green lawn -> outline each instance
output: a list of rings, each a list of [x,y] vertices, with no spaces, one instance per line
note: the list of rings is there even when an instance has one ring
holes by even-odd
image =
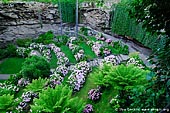
[[[1,80],[0,78],[0,83],[6,82],[4,81],[6,80]]]
[[[90,47],[84,42],[82,42],[82,44],[81,42],[79,46],[82,47],[85,53],[85,54],[89,60],[90,59],[97,58],[97,57],[93,51],[92,51],[91,47]]]
[[[68,56],[68,60],[69,59],[71,63],[77,63],[77,62],[73,54],[72,53],[72,52],[69,48],[68,46],[64,45],[63,45],[59,48],[61,48],[62,52],[64,52],[66,56],[67,58]]]
[[[3,61],[0,65],[0,74],[13,74],[17,73],[21,70],[22,64],[25,60],[24,58],[12,57],[14,58],[8,58]]]
[[[51,54],[52,56],[50,62],[50,68],[56,68],[57,66],[57,62],[58,60],[54,52],[52,50]]]
[[[96,37],[92,36],[88,36],[88,39],[92,41],[96,41],[95,42],[97,41]]]

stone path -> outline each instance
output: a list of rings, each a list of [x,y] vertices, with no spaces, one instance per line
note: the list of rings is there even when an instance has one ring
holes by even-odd
[[[0,74],[0,78],[1,80],[5,80],[8,79],[11,74]]]

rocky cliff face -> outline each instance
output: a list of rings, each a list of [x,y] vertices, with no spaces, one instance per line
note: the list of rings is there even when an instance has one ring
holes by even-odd
[[[34,37],[35,37],[40,34],[49,30],[51,30],[54,32],[56,32],[58,28],[56,24],[59,23],[59,19],[58,14],[57,7],[53,6],[49,4],[45,4],[41,3],[32,2],[30,3],[16,3],[4,4],[0,4],[0,44],[1,46],[5,44],[6,43],[13,41],[17,38]]]
[[[25,3],[27,2],[14,2],[16,3],[4,4],[0,4],[0,47],[7,44],[7,43],[12,42],[16,39],[19,38],[32,37],[36,37],[40,34],[46,32],[50,30],[57,34],[59,31],[59,23],[60,21],[58,11],[56,6],[49,4],[48,4],[33,2]],[[88,23],[88,25],[95,29],[100,30],[104,27],[108,26],[109,20],[109,16],[106,12],[99,9],[84,9],[80,16],[84,18],[83,19],[82,23]]]

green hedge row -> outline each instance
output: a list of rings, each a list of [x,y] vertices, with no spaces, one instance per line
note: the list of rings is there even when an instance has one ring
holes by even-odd
[[[112,12],[113,17],[112,18],[111,26],[112,28],[112,32],[119,35],[123,35],[128,36],[137,40],[143,44],[144,45],[150,48],[154,48],[155,47],[155,43],[157,40],[158,35],[157,37],[157,35],[153,35],[150,33],[145,31],[145,30],[142,26],[142,24],[136,24],[135,20],[134,18],[130,18],[130,17],[126,8],[127,6],[123,4],[119,3],[121,4],[114,5]]]
[[[65,22],[71,23],[75,23],[75,12],[76,6],[75,8],[75,3],[67,2],[68,1],[64,2],[61,2],[61,6],[62,17],[62,21]],[[58,4],[59,5],[60,7],[60,4]]]

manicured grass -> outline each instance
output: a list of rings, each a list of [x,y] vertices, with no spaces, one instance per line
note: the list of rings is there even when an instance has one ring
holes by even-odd
[[[67,58],[68,56],[68,60],[69,59],[71,63],[77,63],[77,62],[73,54],[72,53],[72,52],[69,48],[68,46],[64,45],[63,45],[59,48],[61,48],[62,52],[64,52],[66,56]]]
[[[88,36],[88,39],[92,41],[96,41],[95,42],[97,41],[96,37],[92,36]]]
[[[13,74],[17,73],[21,70],[22,64],[25,60],[24,58],[12,57],[14,58],[8,58],[3,61],[0,65],[0,73],[3,74]]]
[[[56,68],[57,66],[57,62],[58,60],[54,52],[52,50],[51,55],[52,55],[50,63],[50,68]]]
[[[97,57],[93,51],[92,51],[91,47],[90,47],[84,42],[82,42],[82,44],[81,42],[79,46],[82,47],[85,53],[85,54],[89,60],[90,59],[97,58]]]
[[[93,78],[89,75],[86,79],[86,81],[82,88],[81,88],[79,92],[75,92],[77,93],[73,96],[81,98],[86,102],[88,102],[88,91],[93,88],[96,88],[97,86],[98,85],[94,84],[94,82]]]

